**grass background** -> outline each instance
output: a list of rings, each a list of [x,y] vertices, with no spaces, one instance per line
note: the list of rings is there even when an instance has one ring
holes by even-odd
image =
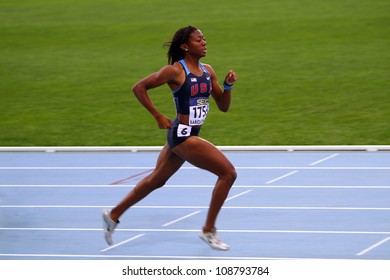
[[[212,65],[221,81],[229,69],[233,69],[240,75],[233,94],[231,110],[227,113],[218,112],[214,103],[200,135],[218,145],[387,145],[390,138],[390,85],[389,80],[390,4],[389,0],[278,0],[274,1],[256,0],[240,1],[224,0],[201,2],[163,0],[58,0],[54,1],[34,0],[2,0],[0,4],[0,146],[67,146],[164,145],[166,131],[159,130],[154,120],[132,95],[129,88],[138,80],[167,64],[166,51],[162,46],[178,28],[191,24],[201,28],[208,42],[208,55],[202,61]],[[168,87],[162,87],[149,92],[155,104],[165,115],[174,118],[174,105]]]

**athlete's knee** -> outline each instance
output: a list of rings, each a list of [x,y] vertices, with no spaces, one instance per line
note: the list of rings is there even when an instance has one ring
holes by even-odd
[[[154,190],[160,188],[164,186],[167,180],[153,176],[149,176],[145,178],[144,179],[144,184],[149,188],[147,189]]]
[[[232,174],[233,178],[233,182],[236,180],[238,175],[235,169],[234,167],[232,172],[234,172]]]
[[[227,168],[224,173],[223,176],[221,176],[224,180],[232,184],[234,183],[237,177],[237,173],[234,167],[232,166],[228,168]]]
[[[237,178],[238,175],[234,167],[233,167],[231,171],[230,172],[230,176],[233,183],[234,183]]]

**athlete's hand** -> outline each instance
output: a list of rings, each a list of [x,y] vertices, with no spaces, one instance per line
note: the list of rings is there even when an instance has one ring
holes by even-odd
[[[232,85],[237,81],[238,77],[236,73],[232,70],[230,70],[228,74],[226,76],[224,81],[225,83],[226,84],[231,86]]]
[[[172,124],[171,120],[167,117],[163,115],[161,115],[156,118],[156,120],[158,125],[160,129],[167,129],[171,127],[172,125]]]

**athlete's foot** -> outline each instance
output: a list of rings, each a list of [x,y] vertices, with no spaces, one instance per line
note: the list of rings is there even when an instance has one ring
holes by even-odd
[[[111,211],[107,209],[104,209],[102,215],[103,221],[103,225],[104,237],[106,241],[109,245],[112,245],[113,241],[112,238],[112,234],[119,223],[119,221],[117,222],[113,221],[110,217],[110,213]]]
[[[218,235],[216,229],[213,230],[209,232],[204,232],[202,231],[199,236],[205,242],[212,248],[216,250],[220,250],[225,251],[229,250],[230,246],[224,243],[220,240]]]

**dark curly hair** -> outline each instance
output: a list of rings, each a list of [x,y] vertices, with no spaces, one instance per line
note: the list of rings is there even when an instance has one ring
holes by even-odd
[[[164,44],[165,47],[169,47],[168,53],[167,54],[168,60],[168,64],[172,64],[171,65],[185,57],[185,52],[180,48],[181,44],[188,42],[189,38],[192,33],[193,32],[199,28],[190,25],[189,26],[179,29],[174,35],[171,41]]]

